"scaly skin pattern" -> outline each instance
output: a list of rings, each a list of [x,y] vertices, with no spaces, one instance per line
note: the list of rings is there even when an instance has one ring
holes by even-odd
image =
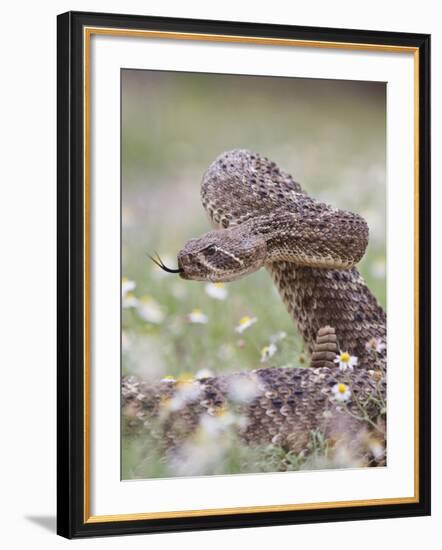
[[[319,430],[331,439],[346,438],[350,445],[359,445],[358,435],[366,428],[376,429],[381,416],[385,417],[386,331],[386,315],[354,265],[363,257],[368,241],[368,228],[364,219],[358,215],[332,207],[309,197],[292,177],[267,159],[251,151],[235,150],[219,156],[204,174],[201,192],[202,202],[215,229],[202,237],[188,241],[177,257],[183,279],[213,281],[232,281],[264,267],[268,270],[313,360],[308,368],[267,368],[254,371],[192,381],[193,389],[178,407],[163,407],[183,391],[179,382],[172,381],[150,384],[132,377],[123,379],[123,405],[126,415],[135,417],[147,426],[154,420],[166,448],[177,448],[198,429],[201,418],[233,404],[247,420],[238,431],[239,437],[249,445],[274,444],[299,452],[305,450],[311,430]],[[340,349],[359,358],[353,371],[341,372],[333,360]],[[231,389],[236,382],[253,383],[253,393],[238,404]],[[336,386],[342,383],[350,388],[351,398],[342,403],[336,397]]]
[[[238,429],[238,437],[247,445],[260,445],[273,444],[297,453],[305,450],[312,430],[319,430],[328,438],[343,441],[347,447],[355,446],[355,454],[360,454],[356,448],[365,445],[360,436],[365,437],[372,426],[367,421],[378,423],[381,416],[379,402],[385,401],[386,387],[385,379],[375,375],[380,372],[363,370],[341,373],[335,368],[324,367],[310,368],[270,367],[239,373],[206,378],[185,383],[169,380],[154,384],[143,381],[135,377],[124,377],[122,387],[123,413],[141,427],[152,428],[165,450],[176,449],[195,433],[203,416],[217,414],[228,406],[248,421]],[[351,402],[341,404],[336,401],[334,389],[338,383],[346,383],[352,392]],[[249,399],[237,401],[235,388],[248,382]],[[178,407],[174,408],[169,405],[182,392],[183,386],[193,389]],[[374,434],[378,439],[383,430],[381,423]],[[360,404],[366,402],[363,413]]]

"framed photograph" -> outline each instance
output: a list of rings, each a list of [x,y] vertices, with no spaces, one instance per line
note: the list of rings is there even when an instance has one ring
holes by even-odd
[[[58,16],[58,533],[67,538],[425,515],[430,514],[430,42],[429,35],[71,12]]]

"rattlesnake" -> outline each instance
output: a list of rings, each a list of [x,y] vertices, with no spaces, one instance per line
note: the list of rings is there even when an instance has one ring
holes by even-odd
[[[123,378],[122,386],[124,411],[148,426],[151,419],[159,419],[165,448],[176,449],[195,434],[204,415],[212,415],[232,401],[231,389],[235,383],[250,385],[254,390],[242,401],[233,399],[236,409],[247,419],[238,429],[239,437],[248,445],[273,444],[298,452],[305,450],[311,430],[319,430],[331,439],[344,439],[354,445],[363,427],[377,428],[380,417],[385,417],[386,377],[386,316],[355,266],[364,255],[368,241],[368,226],[361,216],[329,206],[310,197],[292,177],[266,158],[247,150],[235,150],[221,154],[204,173],[201,192],[202,203],[215,229],[202,237],[188,241],[178,255],[178,271],[183,279],[218,282],[232,281],[264,267],[270,274],[311,356],[311,363],[308,368],[269,367],[235,375],[213,376],[190,382],[193,390],[164,416],[164,405],[182,392],[182,382],[168,380],[153,385],[132,377]],[[342,373],[335,361],[336,355],[344,351],[358,358],[358,365]],[[345,388],[347,399],[338,399]]]

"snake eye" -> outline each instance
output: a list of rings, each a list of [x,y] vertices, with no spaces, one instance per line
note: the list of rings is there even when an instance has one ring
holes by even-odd
[[[209,245],[211,246],[207,247],[205,251],[206,255],[211,256],[214,254],[215,254],[216,250],[214,245]]]

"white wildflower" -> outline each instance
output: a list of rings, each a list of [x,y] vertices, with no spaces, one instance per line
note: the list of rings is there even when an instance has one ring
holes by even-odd
[[[339,364],[339,368],[342,372],[348,369],[353,371],[353,367],[357,365],[358,363],[358,358],[355,356],[351,356],[347,351],[343,352],[341,351],[339,355],[336,355],[334,362]]]
[[[339,402],[345,402],[349,400],[351,396],[351,391],[347,385],[342,383],[337,383],[339,384],[334,385],[332,389],[334,396],[335,400]]]
[[[197,324],[207,324],[208,320],[208,318],[200,309],[196,308],[191,311],[189,315],[188,313],[187,319],[190,323]]]
[[[209,378],[214,376],[213,372],[210,369],[206,368],[202,368],[196,372],[195,377],[198,380],[206,378]]]
[[[257,318],[256,317],[244,316],[239,321],[238,325],[234,328],[237,333],[241,333],[243,332],[257,322]]]
[[[136,286],[136,282],[132,281],[125,277],[123,277],[121,282],[122,302],[122,307],[124,308],[137,307],[138,303],[138,299],[134,295],[132,292]]]
[[[124,298],[126,295],[134,290],[137,284],[133,281],[128,279],[127,277],[123,277],[121,283],[122,297]]]
[[[267,362],[276,352],[277,348],[275,344],[271,343],[270,345],[266,346],[261,349],[261,357],[260,362],[263,363]]]
[[[247,416],[243,415],[239,415],[236,420],[236,424],[239,430],[243,431],[247,429],[251,422],[249,418]]]
[[[368,446],[375,459],[378,460],[382,459],[385,455],[385,448],[383,444],[379,441],[376,439],[371,439]]]
[[[154,299],[147,295],[144,295],[139,301],[137,308],[138,315],[145,321],[155,324],[160,324],[165,320],[165,315],[161,307]]]
[[[197,400],[201,393],[201,388],[199,382],[194,379],[190,374],[183,374],[176,379],[177,390],[167,403],[167,407],[169,411],[175,412],[183,408],[186,404]]]
[[[139,305],[139,301],[132,293],[128,293],[122,300],[122,307],[125,308],[135,308]]]
[[[228,295],[228,291],[224,283],[207,283],[205,286],[205,291],[207,295],[214,299],[219,300],[225,300]]]
[[[250,374],[243,374],[241,375],[235,375],[230,378],[228,388],[228,395],[231,400],[235,402],[247,404],[254,400],[261,393],[256,375]]]
[[[217,436],[235,424],[236,418],[232,412],[223,407],[217,409],[212,413],[202,415],[200,421],[200,428],[203,434],[207,436]]]
[[[381,340],[383,339],[373,337],[373,338],[369,340],[366,344],[366,349],[376,351],[376,353],[382,353],[386,348],[386,344]]]
[[[212,425],[202,428],[201,424],[194,437],[185,442],[180,448],[178,452],[169,459],[169,466],[175,475],[180,476],[191,476],[212,474],[221,463],[222,465],[225,455],[225,445],[220,445],[214,444],[214,436],[216,437],[217,433],[212,434]],[[217,428],[216,423],[213,428]]]

